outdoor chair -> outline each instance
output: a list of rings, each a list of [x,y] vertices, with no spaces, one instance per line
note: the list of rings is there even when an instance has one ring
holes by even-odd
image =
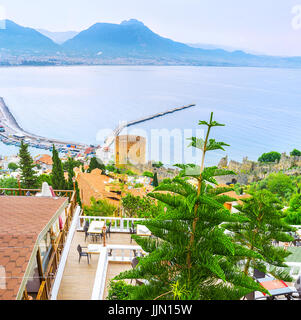
[[[110,221],[108,228],[106,230],[106,237],[108,234],[110,238],[111,231],[111,227],[112,223]]]
[[[136,257],[132,259],[131,264],[132,268],[135,269],[139,262],[137,258],[138,257]],[[133,278],[132,280],[131,278],[131,284],[132,282]]]
[[[94,234],[92,235],[93,241],[94,242],[101,242],[101,240],[103,237],[103,233],[99,233],[101,234]]]
[[[84,227],[85,237],[85,241],[86,243],[86,239],[90,236],[92,235],[89,233],[88,232],[89,226],[85,225]]]
[[[265,278],[266,273],[265,275],[265,273],[258,270],[259,269],[254,269],[253,277],[256,279]]]
[[[137,231],[136,230],[134,226],[133,221],[130,228],[130,234],[136,234]],[[132,243],[132,238],[131,236],[130,242]]]
[[[83,252],[82,249],[84,248],[88,248],[86,247],[82,247],[79,245],[78,244],[77,250],[79,254],[79,264],[82,256],[86,256],[87,257],[88,265],[89,263],[89,254],[87,252]]]
[[[294,285],[295,288],[297,292],[296,294],[293,294],[293,297],[301,299],[301,276],[299,276]]]

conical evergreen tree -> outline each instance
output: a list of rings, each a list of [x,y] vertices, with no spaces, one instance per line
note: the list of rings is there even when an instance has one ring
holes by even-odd
[[[21,179],[22,188],[33,189],[37,187],[37,177],[35,172],[33,169],[35,166],[33,162],[33,160],[28,150],[28,145],[24,144],[23,140],[22,139],[19,154],[20,159]]]
[[[74,170],[74,162],[72,158],[68,158],[67,162],[68,174],[67,189],[69,190],[73,190],[74,188],[73,181],[74,175],[75,177]]]
[[[149,195],[164,204],[167,209],[165,213],[160,214],[156,219],[139,222],[147,227],[156,238],[147,238],[134,235],[132,236],[148,255],[143,258],[139,258],[139,264],[135,269],[121,273],[115,280],[132,279],[144,279],[148,281],[143,285],[136,286],[130,295],[130,299],[165,299],[216,300],[220,299],[227,300],[239,299],[249,293],[257,290],[266,292],[263,288],[241,270],[233,260],[234,257],[242,256],[247,257],[261,257],[261,255],[233,242],[220,224],[227,222],[238,222],[245,221],[245,218],[232,214],[224,207],[224,203],[234,200],[226,196],[220,195],[224,190],[212,188],[211,184],[218,184],[214,177],[234,173],[226,170],[221,170],[216,167],[204,168],[204,162],[206,153],[213,150],[224,149],[225,143],[209,139],[210,132],[213,127],[224,126],[212,120],[214,115],[211,114],[210,122],[200,121],[199,125],[206,125],[208,129],[205,140],[193,137],[191,146],[202,149],[201,166],[192,165],[178,165],[182,170],[179,176],[172,180],[166,179]],[[193,178],[197,180],[197,188],[187,181]]]
[[[53,163],[51,177],[52,181],[52,185],[53,189],[58,190],[65,190],[67,186],[66,187],[67,184],[65,179],[64,174],[62,163],[59,157],[58,151],[56,150],[54,145],[53,144],[52,153],[52,159]]]
[[[93,170],[97,168],[101,170],[102,170],[102,174],[104,174],[106,167],[105,169],[105,165],[98,160],[97,159],[96,157],[92,157],[90,161],[89,167],[88,169],[88,173],[89,173]]]
[[[262,190],[254,193],[252,198],[242,200],[245,204],[236,206],[239,215],[248,219],[242,223],[225,224],[224,227],[234,234],[233,238],[234,242],[239,244],[261,255],[262,259],[250,257],[244,260],[237,261],[244,265],[244,272],[249,275],[252,270],[256,269],[262,272],[272,274],[275,278],[286,281],[292,281],[292,279],[285,270],[286,267],[285,260],[291,253],[283,248],[274,246],[273,241],[288,242],[295,240],[287,233],[296,230],[283,221],[284,215],[280,202],[277,197],[267,190]]]
[[[159,183],[158,182],[158,178],[157,171],[154,175],[153,181],[153,185],[154,187],[158,187]]]

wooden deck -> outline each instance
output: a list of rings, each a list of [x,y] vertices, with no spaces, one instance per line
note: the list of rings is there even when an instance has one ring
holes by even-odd
[[[80,263],[78,262],[79,256],[77,250],[78,243],[85,248],[90,243],[89,241],[85,242],[85,233],[76,231],[74,235],[71,245],[66,264],[62,280],[58,294],[57,300],[90,300],[92,294],[96,271],[98,263],[98,255],[93,255],[89,265],[86,257],[82,257]],[[109,262],[109,263],[106,281],[106,286],[104,294],[104,300],[107,295],[107,287],[110,280],[121,272],[132,268],[130,263],[125,263]],[[111,237],[107,238],[107,243],[110,244],[130,245],[130,234],[122,233],[111,233]],[[133,240],[131,245],[136,245],[135,241]]]

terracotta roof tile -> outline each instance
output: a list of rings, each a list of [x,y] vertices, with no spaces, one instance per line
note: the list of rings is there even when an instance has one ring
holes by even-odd
[[[5,274],[0,276],[5,276],[6,281],[4,290],[0,285],[0,300],[12,300],[16,299],[25,272],[32,252],[38,236],[42,232],[46,225],[57,212],[67,199],[63,198],[22,197],[14,196],[0,196],[0,267],[4,268]]]

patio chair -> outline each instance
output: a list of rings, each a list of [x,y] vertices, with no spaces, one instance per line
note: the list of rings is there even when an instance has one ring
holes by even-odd
[[[265,273],[258,270],[259,269],[254,269],[253,277],[256,279],[265,278],[266,273],[265,275]]]
[[[79,264],[82,256],[86,256],[87,257],[88,265],[89,263],[89,254],[87,252],[83,252],[82,249],[84,248],[88,248],[86,247],[81,247],[80,245],[77,246],[77,250],[79,254]]]
[[[295,289],[296,289],[297,293],[293,294],[293,297],[301,299],[301,276],[299,276],[294,285]]]
[[[106,237],[108,234],[110,238],[111,231],[111,227],[112,223],[110,221],[108,228],[106,230]]]
[[[132,259],[131,264],[132,268],[135,269],[139,262],[137,258],[138,257],[136,257]],[[132,282],[133,278],[132,280],[131,278],[131,284]]]
[[[130,234],[136,234],[137,232],[137,231],[134,226],[134,225],[133,221],[130,228]],[[132,243],[132,238],[131,236],[130,242]]]
[[[101,240],[103,237],[103,233],[99,233],[101,234],[94,234],[92,235],[93,241],[97,242],[101,242]]]
[[[85,225],[84,227],[85,237],[85,241],[86,243],[86,239],[90,236],[92,235],[89,233],[88,232],[89,226]]]

